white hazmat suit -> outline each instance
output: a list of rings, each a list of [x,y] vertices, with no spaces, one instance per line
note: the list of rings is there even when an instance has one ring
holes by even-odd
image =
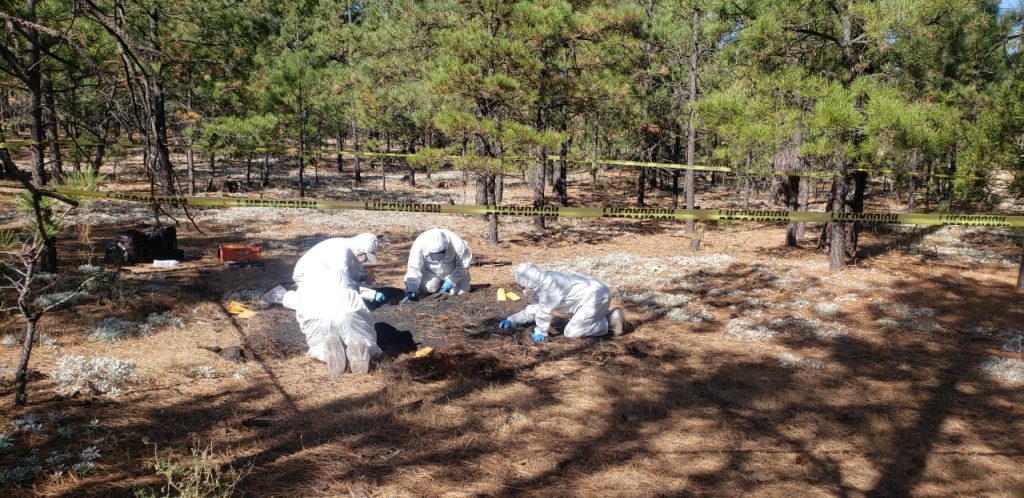
[[[463,239],[453,232],[445,229],[435,228],[426,231],[416,238],[410,251],[407,272],[404,279],[407,293],[433,293],[441,289],[446,278],[453,282],[453,293],[462,294],[470,291],[470,275],[469,268],[473,256],[469,247]]]
[[[315,245],[298,260],[294,268],[292,278],[301,291],[304,281],[314,276],[331,275],[344,287],[357,291],[363,299],[373,300],[378,291],[357,285],[363,272],[363,266],[359,259],[359,255],[364,255],[368,261],[377,261],[378,239],[373,233],[363,233],[351,238],[329,238]],[[283,305],[291,309],[297,309],[293,301],[297,296],[289,292],[284,298]]]
[[[336,373],[342,373],[345,367],[344,358],[347,359],[353,373],[368,373],[371,359],[381,354],[370,312],[356,291],[346,286],[328,273],[308,275],[297,292],[296,318],[309,346],[308,356],[326,363]],[[332,350],[331,342],[339,339],[344,348]],[[345,356],[331,357],[332,353]]]
[[[506,318],[516,326],[523,326],[535,321],[535,333],[547,337],[553,312],[564,312],[573,314],[564,330],[565,337],[574,338],[605,335],[609,329],[609,321],[610,291],[605,284],[589,276],[551,271],[543,271],[533,263],[525,263],[516,267],[513,272],[516,282],[524,288],[525,293],[534,301],[523,310]]]
[[[296,311],[296,318],[309,346],[308,356],[326,363],[334,373],[343,373],[347,359],[353,373],[368,373],[371,359],[381,354],[372,320],[363,299],[373,299],[378,292],[358,285],[363,269],[360,256],[375,262],[378,245],[375,234],[366,233],[350,238],[331,238],[318,243],[299,259],[293,271],[293,279],[297,285],[297,290],[284,293],[282,302],[284,306]]]

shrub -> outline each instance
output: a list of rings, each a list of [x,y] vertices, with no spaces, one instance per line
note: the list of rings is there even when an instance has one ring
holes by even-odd
[[[146,333],[147,329],[140,329],[139,324],[129,321],[114,317],[107,317],[94,324],[91,330],[89,337],[94,340],[98,340],[109,343],[115,343],[127,338],[135,336],[141,333]]]
[[[225,498],[232,496],[238,483],[251,471],[251,467],[239,472],[229,466],[224,470],[214,461],[212,444],[204,449],[194,445],[190,455],[180,456],[172,453],[165,458],[158,455],[154,457],[150,464],[156,475],[163,478],[166,482],[157,492],[147,488],[135,490],[135,496],[139,498],[173,497],[192,498],[220,497]]]
[[[73,395],[87,391],[96,394],[106,394],[112,396],[118,396],[133,385],[137,384],[140,380],[135,361],[108,357],[99,357],[88,360],[83,356],[64,356],[57,360],[57,368],[49,373],[49,377],[56,382],[60,391],[68,395]]]

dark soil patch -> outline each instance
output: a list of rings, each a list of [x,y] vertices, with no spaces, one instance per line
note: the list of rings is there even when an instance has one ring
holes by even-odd
[[[399,303],[405,292],[396,288],[377,288],[388,297],[388,303],[371,306],[379,344],[386,356],[395,357],[425,347],[438,348],[463,342],[468,338],[484,339],[496,334],[506,338],[511,334],[502,332],[497,326],[498,322],[525,306],[527,301],[509,302],[497,302],[495,293],[486,286],[474,286],[474,291],[461,295],[431,294],[411,302]],[[279,306],[259,311],[256,317],[238,321],[246,334],[245,347],[259,357],[284,358],[303,354],[307,347],[293,311]]]

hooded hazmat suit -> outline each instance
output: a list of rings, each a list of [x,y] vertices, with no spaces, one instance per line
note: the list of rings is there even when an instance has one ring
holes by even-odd
[[[506,318],[517,326],[523,326],[535,321],[537,333],[547,336],[554,311],[571,313],[572,317],[564,329],[565,338],[574,338],[606,335],[609,327],[608,316],[611,296],[607,286],[594,278],[584,275],[542,270],[532,263],[525,263],[516,267],[513,272],[516,282],[524,288],[525,292],[534,301],[523,310]]]
[[[297,293],[296,318],[309,346],[308,356],[328,364],[325,347],[327,340],[333,336],[340,338],[345,350],[345,355],[353,373],[368,373],[371,359],[381,354],[372,320],[368,309],[356,291],[348,287],[329,273],[307,275]]]
[[[445,229],[435,228],[423,232],[414,242],[410,251],[407,272],[404,279],[407,293],[432,293],[438,291],[447,277],[454,283],[453,292],[459,295],[470,291],[470,277],[469,268],[473,256],[467,243],[455,233]]]
[[[357,291],[363,299],[372,300],[378,291],[357,285],[364,268],[357,256],[364,254],[369,261],[377,261],[378,239],[373,233],[363,233],[351,238],[332,238],[322,241],[314,246],[299,259],[294,268],[292,278],[301,291],[304,281],[312,277],[327,274],[336,280],[341,286]],[[297,295],[289,293],[285,295],[284,305],[291,309],[297,309],[293,302]]]

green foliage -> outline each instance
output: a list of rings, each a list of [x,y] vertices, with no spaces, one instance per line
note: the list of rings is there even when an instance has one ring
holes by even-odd
[[[203,447],[194,444],[188,455],[177,455],[172,453],[166,457],[155,455],[150,464],[155,474],[167,482],[156,491],[149,489],[136,489],[134,495],[138,498],[161,498],[165,497],[186,498],[203,498],[214,497],[227,498],[233,495],[239,482],[251,471],[251,466],[243,471],[237,471],[230,466],[225,470],[214,461],[212,442],[209,446]]]
[[[20,245],[20,237],[16,232],[8,230],[0,231],[0,252],[5,252],[10,251]]]
[[[106,176],[89,170],[75,171],[65,173],[62,177],[62,185],[71,189],[87,191],[93,191],[97,190],[99,185],[106,181]]]
[[[64,228],[65,224],[62,218],[55,218],[51,215],[53,202],[49,197],[34,197],[32,193],[25,191],[15,197],[17,208],[23,212],[23,224],[28,232],[33,236],[37,236],[45,238],[55,238],[60,232]],[[35,202],[38,202],[38,209],[42,214],[40,223],[36,216]]]

